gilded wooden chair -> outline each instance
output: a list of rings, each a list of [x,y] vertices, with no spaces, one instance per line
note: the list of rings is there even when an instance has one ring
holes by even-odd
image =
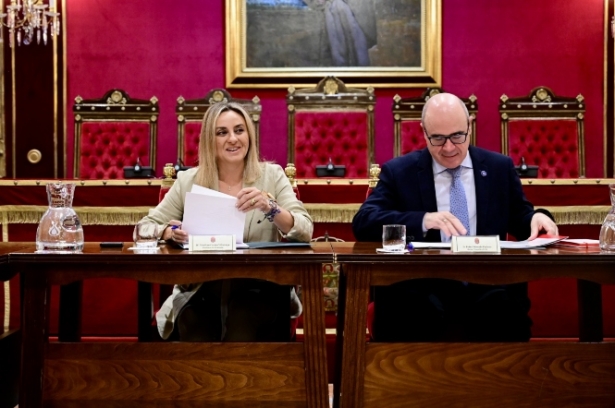
[[[420,97],[413,97],[403,98],[398,95],[394,95],[392,109],[394,121],[394,156],[396,157],[426,147],[426,143],[421,125],[422,109],[429,98],[436,94],[444,92],[441,88],[427,88]],[[461,98],[473,119],[471,129],[470,143],[475,145],[476,139],[476,119],[478,110],[477,99],[476,95],[471,95],[469,98]]]
[[[501,96],[499,107],[501,126],[502,153],[510,156],[515,164],[520,166],[524,160],[527,166],[538,165],[537,178],[576,178],[585,176],[584,127],[585,104],[583,96],[571,97],[556,96],[551,89],[542,86],[533,89],[528,96],[511,98],[505,95]]]
[[[255,96],[250,100],[233,98],[227,90],[218,88],[210,90],[204,98],[191,100],[187,100],[180,96],[177,100],[176,111],[178,130],[178,161],[182,164],[189,167],[198,165],[198,149],[202,120],[205,113],[212,104],[223,101],[228,102],[235,102],[241,104],[251,116],[255,126],[257,149],[259,142],[259,127],[262,108],[259,97]]]
[[[345,178],[367,178],[370,165],[374,162],[374,110],[376,99],[373,88],[369,87],[365,89],[349,88],[337,77],[329,76],[322,79],[314,88],[296,89],[290,86],[286,99],[288,114],[288,162],[294,164],[297,178],[317,178],[316,166],[345,166]],[[338,175],[332,171],[333,176]]]
[[[84,179],[124,179],[124,166],[134,166],[138,161],[141,166],[150,166],[155,172],[157,126],[159,113],[158,100],[155,96],[148,100],[133,99],[122,89],[112,89],[99,99],[84,99],[80,96],[76,97],[73,109],[75,128],[74,161],[74,177]]]

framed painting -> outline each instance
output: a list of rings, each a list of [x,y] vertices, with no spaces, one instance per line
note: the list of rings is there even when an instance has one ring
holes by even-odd
[[[284,88],[290,86],[312,86],[326,75],[334,75],[348,84],[379,87],[433,87],[441,85],[441,0],[226,0],[226,88]]]

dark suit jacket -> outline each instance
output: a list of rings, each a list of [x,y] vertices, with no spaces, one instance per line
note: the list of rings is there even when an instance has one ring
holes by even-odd
[[[353,219],[353,231],[357,241],[382,241],[382,226],[386,224],[406,224],[408,240],[434,242],[440,241],[440,230],[429,230],[423,238],[422,221],[426,212],[437,212],[437,206],[432,165],[432,157],[426,148],[391,160],[383,165],[378,184],[363,204]],[[499,235],[503,241],[509,233],[519,240],[523,240],[530,236],[530,221],[535,212],[531,203],[527,201],[511,158],[497,153],[470,146],[469,151],[472,160],[475,181],[477,216],[477,235]]]

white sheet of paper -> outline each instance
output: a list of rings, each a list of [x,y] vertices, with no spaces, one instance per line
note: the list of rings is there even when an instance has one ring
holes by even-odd
[[[204,195],[235,199],[235,197],[218,191],[201,186],[195,184],[194,183],[190,192]]]
[[[531,241],[526,240],[524,241],[500,241],[500,247],[504,249],[529,249],[548,246],[567,238],[566,236],[559,236],[555,237],[544,238],[538,237]]]
[[[450,249],[451,247],[451,243],[449,242],[420,242],[412,241],[412,244],[413,248],[418,249],[425,249],[429,248],[440,249]]]
[[[210,194],[213,190],[205,189],[210,191],[202,193],[188,192],[186,196],[184,210],[184,218],[182,222],[182,229],[192,235],[235,235],[237,248],[245,248],[248,246],[243,243],[243,233],[246,214],[238,210],[235,206],[236,198],[222,193]]]
[[[537,238],[531,241],[500,241],[500,248],[505,249],[530,249],[540,247],[545,247],[567,238],[566,236],[557,236],[559,237]],[[440,249],[451,249],[451,243],[433,242],[418,242],[412,241],[413,247],[417,249],[433,248]]]

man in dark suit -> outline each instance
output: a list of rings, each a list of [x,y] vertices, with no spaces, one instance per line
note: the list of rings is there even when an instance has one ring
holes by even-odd
[[[452,94],[441,93],[430,98],[423,109],[422,126],[428,147],[394,159],[383,165],[378,184],[353,219],[353,231],[358,241],[380,241],[384,224],[405,224],[410,241],[447,242],[452,235],[497,235],[503,240],[510,234],[519,240],[533,239],[542,231],[551,234],[558,234],[557,227],[548,212],[541,210],[535,211],[531,203],[526,199],[512,161],[509,157],[469,145],[470,118],[463,102]],[[437,279],[421,279],[375,289],[375,316],[372,335],[376,341],[444,341],[448,340],[489,341],[517,341],[530,339],[531,320],[528,315],[529,305],[525,285],[492,286]],[[453,196],[452,188],[461,189],[461,200],[458,195]],[[460,200],[464,209],[460,217],[458,207]]]

